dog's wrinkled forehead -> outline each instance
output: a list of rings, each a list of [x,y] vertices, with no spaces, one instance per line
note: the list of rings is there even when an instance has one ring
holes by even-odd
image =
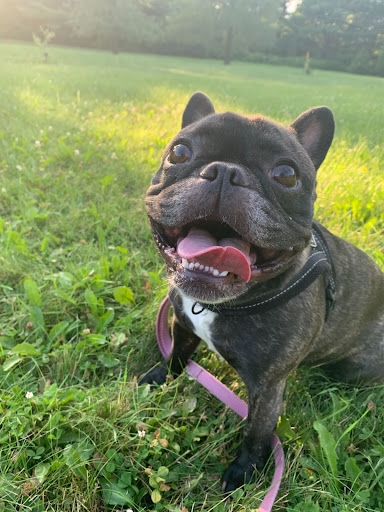
[[[194,156],[204,155],[206,159],[216,159],[249,165],[260,160],[276,160],[280,158],[287,158],[291,160],[304,159],[305,163],[311,165],[307,154],[297,140],[293,131],[290,127],[281,126],[262,116],[244,116],[230,112],[218,114],[211,114],[183,128],[172,140],[169,147],[181,141],[190,145],[192,150],[198,154]]]
[[[247,117],[230,112],[226,112],[221,114],[213,114],[183,129],[180,133],[191,131],[194,135],[206,138],[210,138],[215,135],[218,140],[222,141],[223,145],[230,143],[237,144],[244,148],[255,143],[259,140],[271,145],[272,152],[277,141],[280,139],[289,139],[290,135],[287,129],[262,116],[253,116]]]

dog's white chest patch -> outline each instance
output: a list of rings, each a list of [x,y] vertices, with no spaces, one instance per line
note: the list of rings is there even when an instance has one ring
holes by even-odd
[[[214,320],[217,315],[218,314],[206,309],[197,315],[192,313],[192,308],[195,303],[196,302],[191,299],[182,294],[181,294],[183,305],[183,310],[186,315],[191,322],[193,326],[193,330],[196,335],[207,344],[208,348],[213,351],[221,358],[223,357],[219,354],[214,345],[211,338],[211,327]]]

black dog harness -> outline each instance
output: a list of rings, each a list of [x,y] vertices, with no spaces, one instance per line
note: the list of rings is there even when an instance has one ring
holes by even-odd
[[[225,316],[243,316],[267,311],[283,304],[300,293],[311,284],[320,276],[324,276],[326,308],[325,320],[327,320],[330,312],[334,307],[336,287],[336,280],[335,271],[328,247],[319,225],[314,222],[312,226],[313,230],[312,237],[310,244],[311,250],[307,261],[301,271],[287,285],[283,290],[263,295],[255,302],[239,306],[228,307],[224,307],[220,305],[206,304],[195,302],[192,308],[192,313],[196,315],[207,309]]]

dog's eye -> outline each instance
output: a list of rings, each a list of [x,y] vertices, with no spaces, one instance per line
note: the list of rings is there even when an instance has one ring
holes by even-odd
[[[289,188],[295,187],[297,184],[297,176],[295,170],[290,166],[286,164],[276,166],[271,172],[271,175],[273,179],[282,185]]]
[[[183,144],[178,144],[172,147],[170,154],[169,159],[171,163],[175,164],[180,163],[184,163],[190,161],[192,156],[192,152],[191,150],[187,145]]]

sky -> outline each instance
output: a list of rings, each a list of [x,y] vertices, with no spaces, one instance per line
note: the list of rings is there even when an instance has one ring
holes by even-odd
[[[287,11],[290,13],[294,12],[298,4],[301,3],[301,0],[289,0],[287,3]]]

